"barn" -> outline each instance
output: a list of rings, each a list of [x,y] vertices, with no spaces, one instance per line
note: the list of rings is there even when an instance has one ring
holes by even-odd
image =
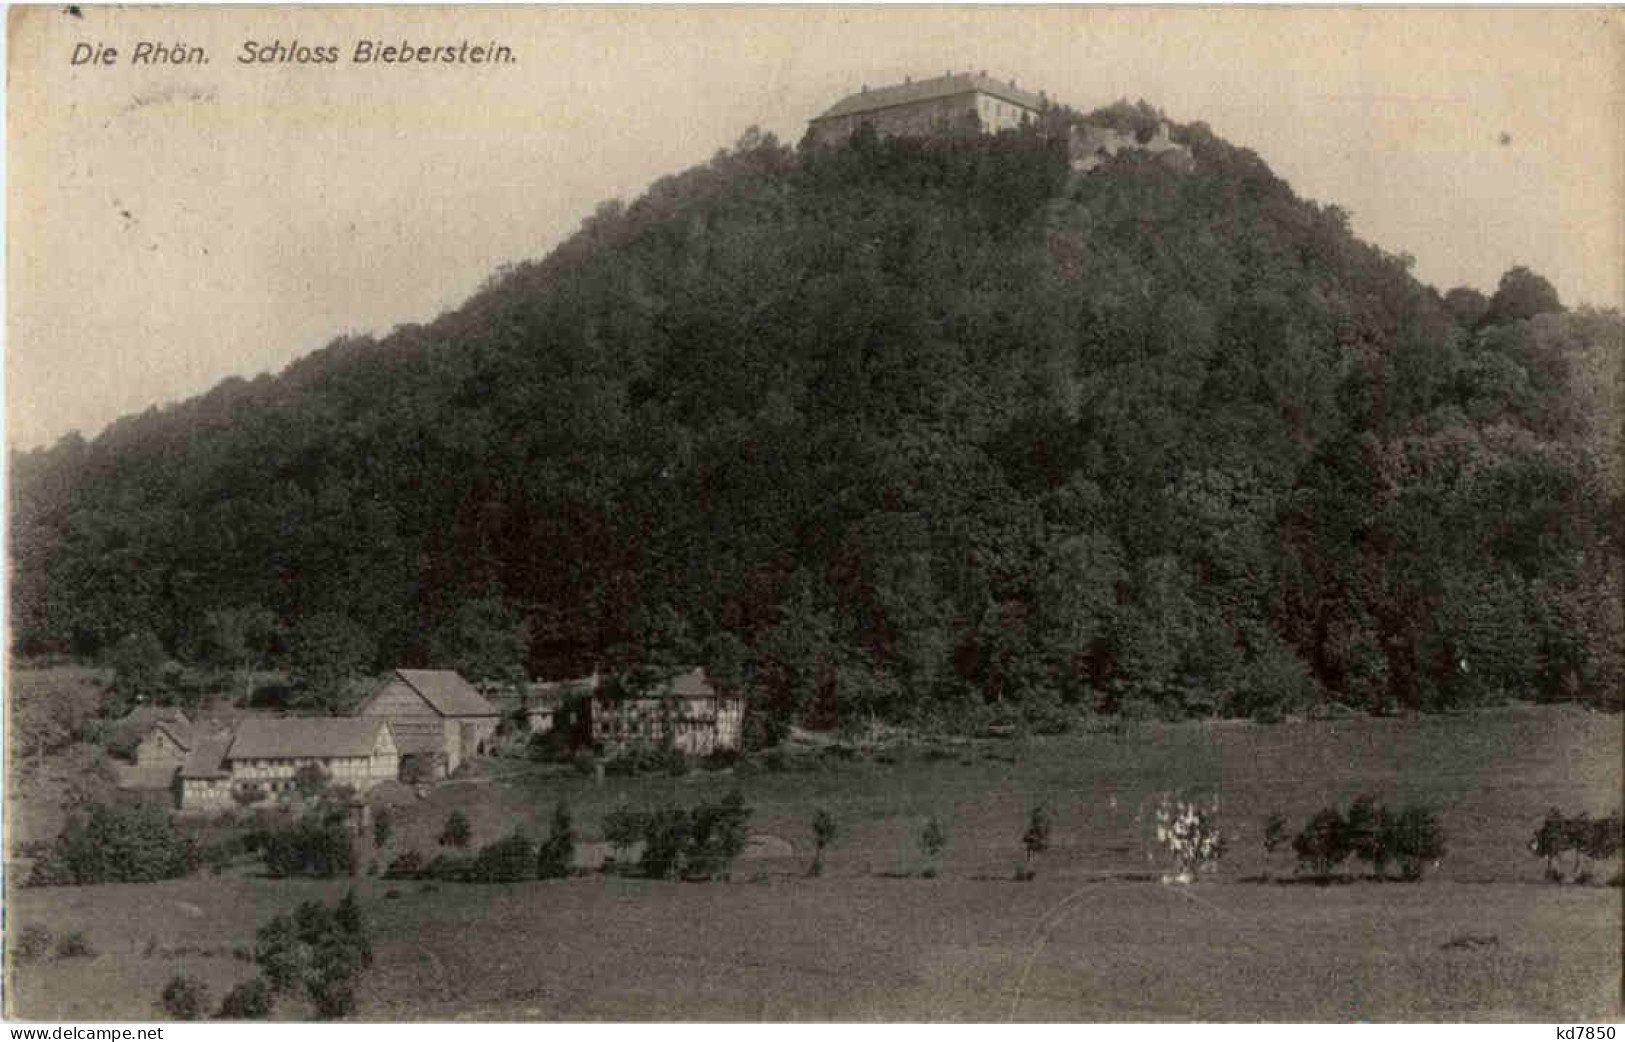
[[[456,770],[464,760],[484,752],[500,721],[500,711],[454,670],[396,669],[356,710],[357,717],[388,720],[401,756],[427,756],[436,763],[435,772],[443,776]]]
[[[347,785],[364,794],[380,782],[396,778],[399,766],[397,748],[386,719],[298,717],[294,718],[251,718],[242,720],[233,736],[200,738],[178,773],[180,805],[184,811],[229,807],[235,790],[256,789],[268,795],[292,792],[300,768],[318,766],[333,785]]]

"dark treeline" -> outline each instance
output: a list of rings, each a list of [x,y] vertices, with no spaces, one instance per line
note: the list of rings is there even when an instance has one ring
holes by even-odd
[[[186,403],[121,419],[98,437],[13,456],[14,643],[21,654],[103,655],[131,633],[149,633],[183,660],[250,640],[218,632],[258,619],[271,662],[326,640],[368,666],[426,664],[508,642],[533,676],[637,662],[705,662],[722,682],[744,686],[762,719],[820,724],[947,715],[986,705],[1271,715],[1329,697],[1367,709],[1464,707],[1505,696],[1620,704],[1620,680],[1619,314],[1566,310],[1538,274],[1513,268],[1492,295],[1420,285],[1408,262],[1355,240],[1344,212],[1301,200],[1256,157],[1195,124],[1174,130],[1198,158],[1192,175],[1129,152],[1087,177],[1068,172],[1060,110],[1023,133],[791,149],[753,131],[708,164],[660,181],[631,206],[608,202],[547,259],[501,271],[468,303],[431,324],[337,342],[270,377],[230,380]],[[1148,122],[1150,110],[1120,105],[1096,118]]]

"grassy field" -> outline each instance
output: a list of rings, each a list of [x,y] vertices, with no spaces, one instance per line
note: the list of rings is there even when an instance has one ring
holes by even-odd
[[[519,827],[538,837],[555,800],[568,799],[589,839],[615,803],[712,797],[737,784],[755,808],[754,830],[784,840],[789,856],[740,863],[730,884],[678,884],[598,877],[486,887],[359,880],[358,889],[377,936],[378,959],[361,996],[362,1019],[490,1019],[1395,1020],[1618,1019],[1621,975],[1621,890],[1545,884],[1524,845],[1548,806],[1605,813],[1621,799],[1620,718],[1567,709],[1515,707],[1473,717],[1334,721],[1287,725],[1149,725],[1137,731],[907,751],[791,772],[608,780],[544,777],[522,766],[496,764],[511,773],[446,785],[398,809],[399,834],[379,859],[410,846],[428,853],[448,811],[465,809],[481,843]],[[13,1015],[57,1018],[146,1017],[167,976],[181,968],[207,979],[215,997],[254,970],[231,951],[251,946],[255,925],[313,895],[336,899],[348,885],[224,876],[163,884],[13,892],[7,925],[87,931],[100,956],[18,968],[8,994]],[[1450,851],[1422,884],[1359,882],[1327,887],[1257,880],[1291,875],[1285,855],[1269,866],[1258,843],[1264,815],[1280,809],[1296,827],[1319,805],[1367,791],[1391,803],[1426,802],[1441,811]],[[1167,790],[1217,792],[1232,852],[1216,876],[1190,888],[1161,885],[1147,859],[1145,808]],[[1055,844],[1032,883],[1011,882],[1027,808],[1042,799],[1055,816]],[[946,822],[951,838],[938,879],[900,878],[921,866],[914,836],[931,813]],[[841,827],[822,879],[803,879],[814,808],[829,807]]]

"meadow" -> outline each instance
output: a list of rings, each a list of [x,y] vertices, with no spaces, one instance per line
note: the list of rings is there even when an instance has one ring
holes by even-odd
[[[413,849],[429,854],[447,813],[463,809],[480,844],[519,828],[538,838],[556,800],[568,800],[586,841],[613,805],[708,799],[739,786],[755,810],[751,829],[764,838],[727,883],[676,883],[601,876],[491,886],[359,880],[270,881],[245,870],[154,885],[12,890],[7,923],[86,931],[99,955],[16,967],[7,996],[12,1016],[79,1019],[152,1017],[163,981],[180,969],[205,979],[217,997],[255,971],[243,958],[258,924],[312,896],[334,899],[355,884],[375,933],[378,958],[360,993],[360,1019],[635,1020],[1598,1020],[1620,1016],[1620,889],[1547,883],[1525,845],[1548,806],[1602,814],[1620,803],[1620,717],[1570,708],[1514,706],[1466,716],[1336,720],[1265,726],[1241,723],[1139,724],[1114,733],[919,745],[866,755],[804,754],[783,769],[591,780],[508,761],[395,806],[396,835],[362,862]],[[1293,879],[1290,853],[1267,858],[1260,843],[1264,816],[1280,810],[1295,830],[1319,806],[1364,792],[1395,805],[1423,802],[1439,810],[1449,850],[1417,885],[1359,879],[1323,887]],[[1230,850],[1216,873],[1189,887],[1160,884],[1147,822],[1154,799],[1168,791],[1216,794]],[[1039,858],[1034,882],[1014,882],[1027,811],[1042,801],[1054,817],[1053,848]],[[814,810],[827,807],[840,826],[822,878],[805,878]],[[918,830],[930,814],[945,822],[950,840],[936,879],[919,878]],[[309,1015],[298,1002],[283,1004],[279,1016]]]

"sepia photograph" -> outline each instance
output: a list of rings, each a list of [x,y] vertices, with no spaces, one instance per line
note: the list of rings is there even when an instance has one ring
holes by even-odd
[[[54,6],[11,6],[6,26],[3,1018],[26,1025],[290,1022],[558,1024],[1542,1024],[1621,1022],[1625,624],[1625,16],[1606,8],[891,6]]]

